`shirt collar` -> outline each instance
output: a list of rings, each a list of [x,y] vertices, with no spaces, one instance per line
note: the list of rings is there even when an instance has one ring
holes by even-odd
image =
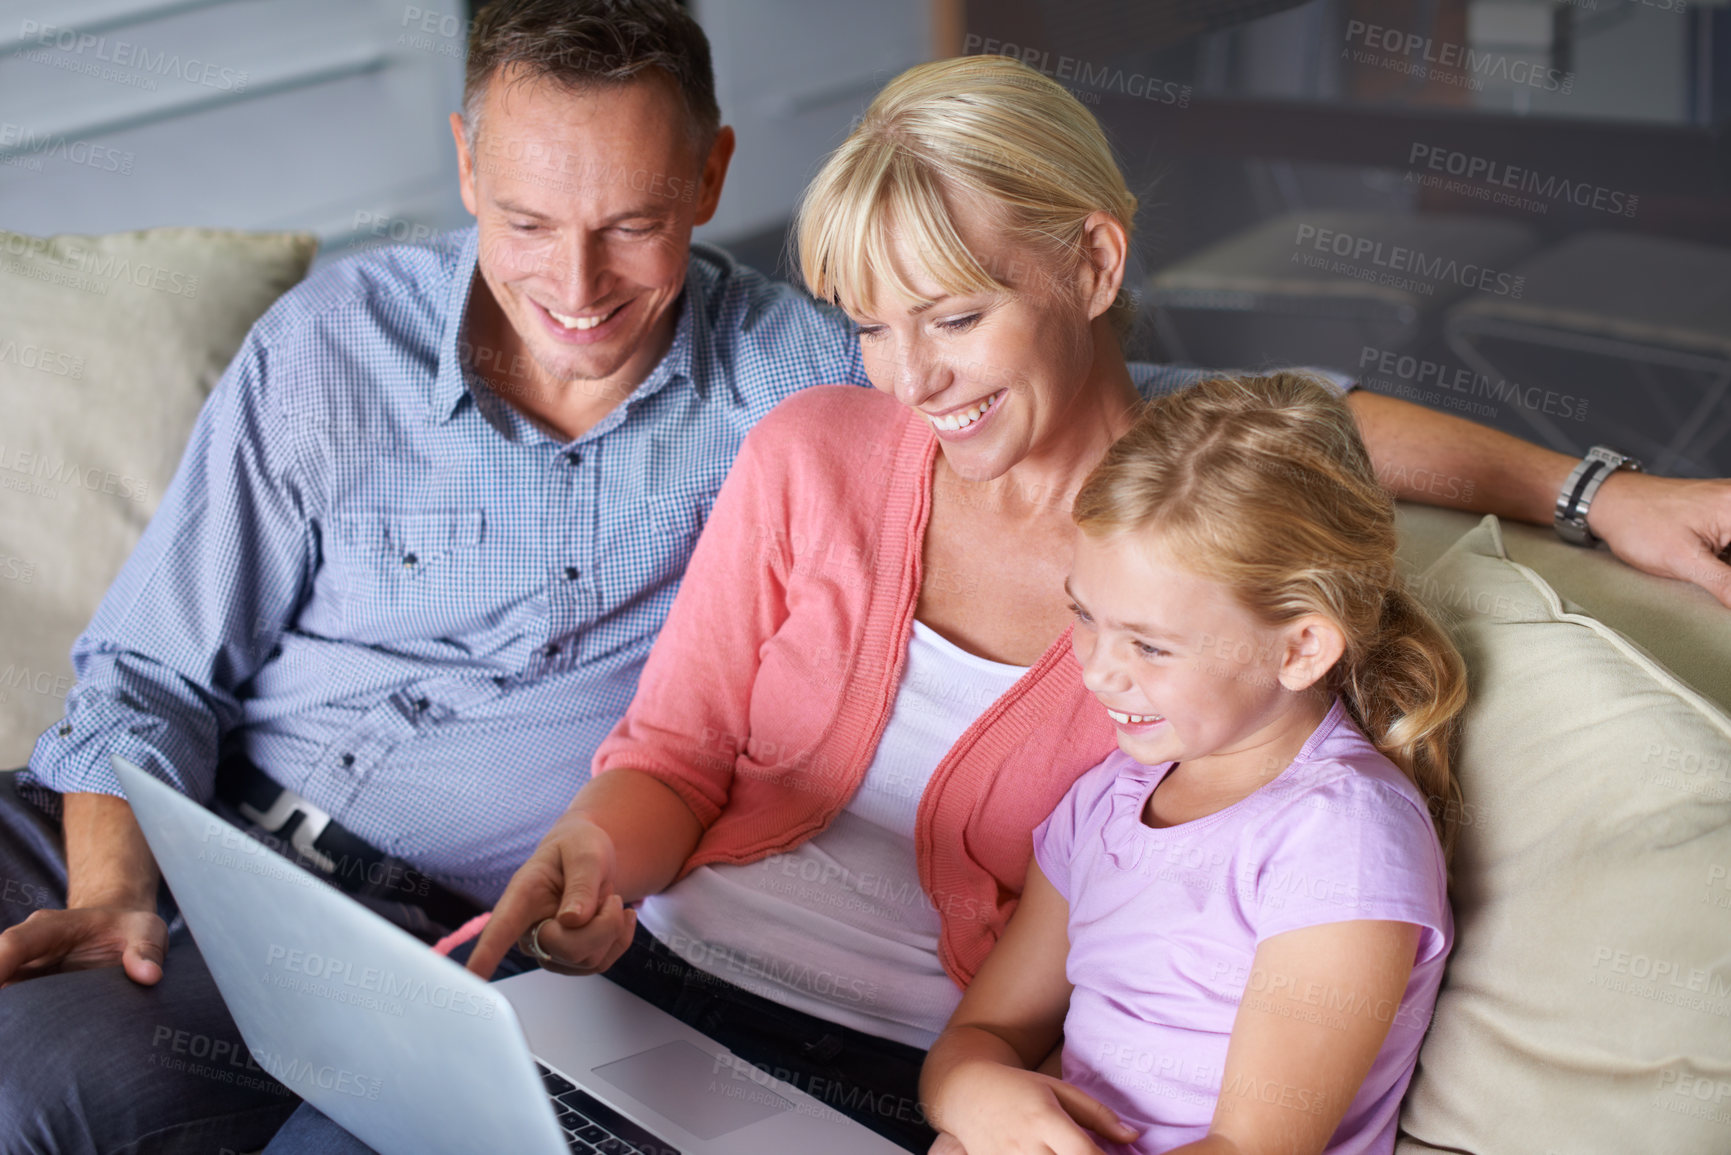
[[[478,227],[472,226],[466,230],[463,244],[456,259],[444,306],[436,373],[429,405],[429,417],[433,422],[442,424],[450,418],[468,391],[462,364],[463,329],[469,301],[478,266]]]
[[[675,331],[669,348],[647,376],[626,399],[578,441],[597,436],[618,425],[629,407],[658,392],[676,378],[692,381],[696,347],[706,293],[718,272],[694,257],[689,261],[684,287],[675,304],[676,314]],[[478,270],[478,228],[471,226],[458,255],[446,299],[437,370],[430,405],[430,418],[436,423],[448,422],[470,389],[462,360],[464,323]]]

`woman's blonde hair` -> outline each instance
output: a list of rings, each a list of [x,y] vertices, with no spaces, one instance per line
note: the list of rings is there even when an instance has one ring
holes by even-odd
[[[972,194],[998,210],[1004,231],[1056,261],[1086,260],[1083,225],[1090,213],[1107,211],[1130,233],[1136,206],[1096,119],[1059,84],[1017,61],[1003,56],[985,55],[939,60],[911,68],[891,81],[878,95],[844,143],[830,155],[802,197],[795,225],[800,265],[807,286],[818,299],[861,307],[874,301],[880,277],[901,297],[917,304],[930,303],[905,282],[891,257],[891,236],[896,230],[925,260],[925,270],[946,292],[959,294],[1009,288],[1006,270],[987,270],[960,239],[946,194]],[[1109,314],[1122,332],[1133,308],[1122,289]],[[1068,268],[1026,270],[1048,276],[1068,274]]]
[[[1092,537],[1153,530],[1187,567],[1227,586],[1246,610],[1273,629],[1314,613],[1335,624],[1345,639],[1345,652],[1320,685],[1340,695],[1357,726],[1426,794],[1445,855],[1452,854],[1461,804],[1451,762],[1467,692],[1463,661],[1445,632],[1405,587],[1397,567],[1393,496],[1378,483],[1351,411],[1330,386],[1296,372],[1213,379],[1151,400],[1090,476],[1074,501],[1073,520]]]

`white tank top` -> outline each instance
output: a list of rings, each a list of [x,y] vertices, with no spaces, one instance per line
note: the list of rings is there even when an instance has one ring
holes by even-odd
[[[919,802],[933,770],[971,723],[1027,670],[973,656],[916,620],[910,640],[907,663],[885,730],[859,790],[828,828],[793,850],[746,865],[715,864],[697,868],[667,891],[640,903],[639,918],[650,932],[694,967],[791,1008],[852,1028],[929,1049],[962,995],[938,960],[939,915],[918,880],[913,834]]]

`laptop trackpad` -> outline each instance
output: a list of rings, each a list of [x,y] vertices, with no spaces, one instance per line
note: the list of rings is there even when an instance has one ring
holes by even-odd
[[[712,1055],[684,1040],[678,1040],[592,1069],[593,1073],[703,1140],[710,1140],[792,1109],[794,1104],[751,1077],[768,1078],[741,1060]]]

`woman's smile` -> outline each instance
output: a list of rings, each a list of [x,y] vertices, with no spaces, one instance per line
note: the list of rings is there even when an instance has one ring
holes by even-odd
[[[936,415],[929,413],[925,414],[935,433],[943,439],[954,441],[975,435],[989,416],[997,411],[1008,394],[1008,389],[1001,389],[995,393],[965,406]]]

